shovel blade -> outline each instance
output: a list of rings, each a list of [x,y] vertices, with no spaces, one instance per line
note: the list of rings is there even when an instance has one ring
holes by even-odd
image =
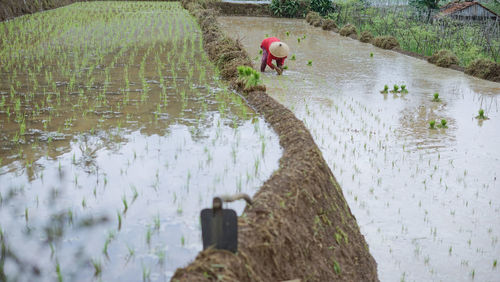
[[[233,252],[237,252],[237,216],[235,211],[230,209],[220,209],[215,211],[212,209],[203,209],[200,216],[201,220],[202,229],[203,249],[206,249],[210,247],[227,250]]]

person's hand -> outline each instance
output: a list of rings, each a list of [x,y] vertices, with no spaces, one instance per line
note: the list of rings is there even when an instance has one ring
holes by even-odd
[[[278,75],[281,75],[283,71],[280,67],[276,67],[275,69]]]

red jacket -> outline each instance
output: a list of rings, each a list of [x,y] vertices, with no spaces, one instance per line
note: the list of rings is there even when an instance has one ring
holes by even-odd
[[[280,40],[278,38],[274,37],[270,37],[263,40],[260,47],[266,50],[268,55],[267,58],[267,62],[266,62],[268,66],[272,67],[272,60],[276,60],[277,64],[282,65],[284,65],[285,58],[288,58],[286,57],[282,58],[278,58],[272,55],[269,50],[271,43],[276,42],[280,42]]]

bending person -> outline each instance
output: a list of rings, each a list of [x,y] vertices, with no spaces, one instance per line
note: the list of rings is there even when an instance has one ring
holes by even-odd
[[[278,38],[274,37],[270,37],[263,40],[260,47],[262,48],[263,54],[261,62],[261,72],[264,72],[267,65],[272,69],[276,71],[278,75],[282,75],[284,62],[287,57],[289,53],[289,48],[287,44],[283,42],[281,42]],[[276,60],[276,65],[272,64],[272,60]]]

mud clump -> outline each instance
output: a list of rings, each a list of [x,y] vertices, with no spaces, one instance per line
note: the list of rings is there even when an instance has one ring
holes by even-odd
[[[457,56],[450,51],[444,49],[437,52],[436,52],[430,57],[428,58],[428,62],[429,62],[438,66],[447,68],[451,66],[452,65],[458,65],[459,62]]]
[[[318,19],[314,19],[311,21],[311,25],[315,26],[313,27],[318,27],[322,26],[324,20],[320,18]]]
[[[392,36],[377,36],[372,40],[372,44],[377,47],[384,49],[387,49],[390,50],[400,46],[396,38]]]
[[[325,30],[332,30],[337,29],[337,25],[336,24],[332,19],[327,19],[323,21],[322,25],[322,29]]]
[[[357,33],[357,31],[355,26],[351,24],[348,24],[344,26],[339,30],[340,35],[345,36],[350,36],[354,34],[355,36]]]
[[[200,252],[195,260],[185,268],[178,268],[171,281],[201,281],[216,280],[222,277],[224,281],[280,281],[294,279],[317,281],[378,281],[376,264],[360,231],[356,221],[349,208],[339,185],[306,127],[293,113],[264,92],[264,87],[248,88],[242,80],[238,78],[238,64],[245,63],[251,67],[249,56],[238,42],[229,38],[220,31],[210,12],[204,12],[202,6],[195,0],[185,0],[181,3],[197,18],[202,29],[204,46],[210,58],[219,68],[223,67],[222,75],[232,86],[243,94],[248,104],[264,118],[280,137],[280,144],[283,149],[283,155],[280,160],[280,167],[260,188],[253,198],[254,204],[245,208],[244,215],[238,218],[238,252],[234,254],[226,251],[209,249]]]
[[[362,31],[360,35],[360,39],[358,39],[362,42],[366,43],[370,43],[373,39],[374,38],[372,34],[368,31]]]
[[[306,16],[306,22],[307,22],[311,24],[312,20],[318,19],[322,19],[321,18],[320,14],[316,12],[310,11]]]
[[[476,59],[467,66],[464,73],[484,79],[490,80],[491,81],[500,82],[500,64],[490,61],[486,59]]]

